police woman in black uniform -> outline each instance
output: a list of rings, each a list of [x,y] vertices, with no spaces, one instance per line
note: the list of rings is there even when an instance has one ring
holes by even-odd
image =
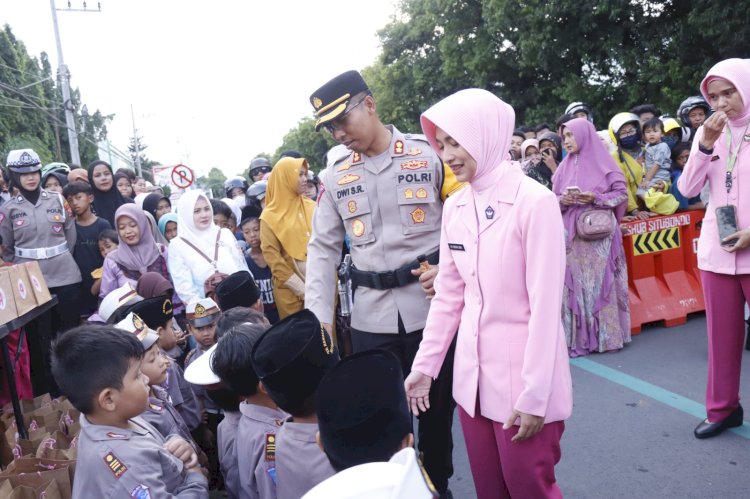
[[[13,264],[37,261],[51,293],[57,296],[58,303],[51,311],[40,316],[26,327],[31,364],[31,375],[34,396],[51,391],[54,397],[58,391],[50,372],[49,351],[51,342],[58,332],[76,326],[79,322],[79,306],[78,301],[81,275],[71,252],[75,245],[76,237],[75,218],[60,194],[46,191],[40,187],[42,166],[38,155],[31,149],[12,150],[7,157],[7,165],[11,186],[17,189],[18,193],[0,208],[0,235],[3,245],[3,260]]]

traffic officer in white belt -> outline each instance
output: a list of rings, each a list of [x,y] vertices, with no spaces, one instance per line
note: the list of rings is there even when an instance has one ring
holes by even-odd
[[[381,124],[375,101],[367,85],[358,72],[348,71],[331,80],[313,93],[310,100],[315,110],[316,130],[324,128],[345,148],[337,147],[328,152],[328,167],[320,173],[321,186],[313,221],[313,233],[308,246],[305,306],[313,312],[329,331],[334,317],[335,276],[345,235],[350,238],[353,267],[351,278],[355,289],[351,320],[353,352],[379,348],[390,350],[399,358],[405,377],[409,372],[420,342],[430,304],[412,271],[419,268],[418,257],[424,256],[431,265],[437,265],[443,199],[460,186],[422,135],[403,134],[393,126]],[[453,472],[451,427],[454,405],[451,393],[453,354],[451,350],[430,395],[431,407],[436,412],[420,415],[419,446],[428,473],[440,493],[449,496],[448,481]]]
[[[76,236],[75,219],[70,208],[59,193],[45,191],[40,186],[42,165],[38,155],[31,149],[11,150],[6,160],[11,183],[19,193],[0,208],[0,233],[3,249],[3,261],[16,264],[37,260],[51,293],[57,296],[58,302],[50,314],[44,314],[27,326],[32,384],[35,396],[50,391],[55,395],[57,390],[49,369],[49,352],[51,340],[58,332],[76,326],[80,320],[78,299],[80,290],[81,274],[71,252],[75,246]]]

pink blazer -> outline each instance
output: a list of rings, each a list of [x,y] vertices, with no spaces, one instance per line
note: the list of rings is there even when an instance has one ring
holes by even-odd
[[[545,417],[545,422],[564,420],[570,416],[572,409],[572,386],[561,315],[565,262],[565,246],[561,213],[555,195],[515,167],[505,164],[498,167],[505,169],[491,198],[495,211],[492,223],[479,233],[475,212],[473,190],[467,187],[447,200],[443,214],[439,272],[435,283],[436,295],[432,301],[422,342],[412,368],[436,378],[457,328],[458,334],[455,357],[453,395],[457,403],[473,417],[478,394],[482,415],[494,421],[504,423],[514,410]]]

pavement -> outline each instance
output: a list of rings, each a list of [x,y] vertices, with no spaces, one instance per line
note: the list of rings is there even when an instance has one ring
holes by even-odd
[[[704,400],[707,371],[707,344],[705,315],[696,313],[685,325],[669,328],[649,326],[620,352],[591,355],[571,361],[574,399],[573,416],[567,421],[562,443],[562,458],[555,471],[564,496],[575,498],[750,498],[750,401],[750,351],[744,351],[741,396],[746,408],[744,425],[708,440],[698,440],[693,435],[693,429],[705,416]],[[449,484],[455,498],[469,499],[476,497],[460,426],[456,417],[454,421],[454,475]]]

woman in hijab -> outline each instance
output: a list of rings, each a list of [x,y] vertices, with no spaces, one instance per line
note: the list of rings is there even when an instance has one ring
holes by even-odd
[[[63,172],[59,171],[54,171],[46,174],[42,179],[42,188],[49,192],[56,192],[62,194],[64,188],[68,183],[68,176]]]
[[[153,192],[146,196],[143,201],[143,210],[151,214],[157,223],[162,216],[170,212],[172,207],[169,198],[160,192]]]
[[[97,216],[104,218],[114,227],[116,226],[114,218],[117,209],[124,204],[133,202],[132,199],[125,198],[115,186],[113,174],[111,166],[107,163],[101,160],[96,160],[89,164],[88,171],[89,183],[91,184],[94,196],[94,201],[92,207]]]
[[[170,277],[167,265],[168,252],[167,247],[155,241],[145,213],[132,203],[123,205],[115,213],[115,229],[118,234],[120,243],[117,249],[107,255],[104,262],[100,293],[101,298],[128,282],[135,287],[139,278],[147,272],[157,272],[169,281]],[[176,294],[173,298],[174,314],[179,314],[184,308]]]
[[[306,159],[285,157],[275,165],[269,178],[266,199],[266,206],[260,217],[261,249],[265,259],[272,271],[273,292],[280,319],[304,309],[305,273],[305,265],[315,203],[306,196],[308,165]]]
[[[655,214],[646,209],[639,201],[638,191],[644,175],[643,165],[645,161],[645,153],[641,143],[642,133],[639,117],[632,113],[618,113],[609,122],[608,131],[615,148],[611,155],[626,179],[628,201],[623,221],[629,221],[639,219],[646,219]]]
[[[217,273],[229,275],[241,270],[248,271],[247,265],[234,236],[229,230],[220,228],[214,224],[211,206],[207,197],[200,191],[193,190],[183,193],[177,204],[178,225],[176,237],[170,241],[169,268],[175,290],[185,304],[195,300],[205,298],[204,284],[208,278]]]
[[[535,139],[527,139],[522,145],[522,168],[526,175],[535,180],[549,189],[553,186],[551,180],[554,170],[549,168],[544,157],[540,151],[540,142]]]
[[[160,233],[164,236],[165,240],[169,242],[177,236],[177,230],[178,218],[177,214],[173,213],[168,213],[160,218],[158,222],[158,226]]]
[[[118,190],[123,196],[123,197],[132,199],[135,195],[133,187],[130,179],[127,174],[120,171],[118,171],[114,176],[115,185]]]
[[[434,284],[435,291],[420,346],[405,385],[412,413],[428,411],[431,381],[437,376],[454,336],[456,340],[453,396],[457,403],[477,495],[479,499],[502,497],[562,497],[553,470],[561,455],[560,439],[572,408],[572,387],[562,325],[558,311],[561,307],[565,258],[563,227],[557,200],[551,192],[529,178],[507,159],[515,116],[513,108],[486,90],[465,89],[437,103],[422,115],[421,122],[426,138],[459,180],[470,185],[447,199],[443,213],[439,271]]]
[[[708,335],[708,378],[706,394],[707,418],[696,427],[694,433],[697,438],[712,438],[726,429],[743,425],[743,409],[739,401],[740,378],[744,329],[744,306],[750,299],[750,231],[750,197],[746,195],[750,181],[750,61],[741,59],[728,59],[718,63],[709,70],[700,87],[701,93],[715,111],[697,131],[688,160],[677,183],[679,189],[685,197],[698,196],[705,184],[709,184],[711,204],[717,206],[707,211],[698,243],[698,263],[705,300]],[[720,231],[720,225],[732,225],[745,229]]]
[[[621,349],[631,338],[626,264],[619,223],[623,216],[627,205],[627,188],[624,176],[598,137],[593,125],[586,118],[575,118],[562,126],[563,143],[568,153],[553,177],[553,191],[559,198],[566,234],[567,260],[563,306],[563,322],[571,357]],[[600,216],[610,231],[603,231],[595,237],[583,232],[585,226],[578,219],[592,220],[583,216],[585,212],[590,217]]]

